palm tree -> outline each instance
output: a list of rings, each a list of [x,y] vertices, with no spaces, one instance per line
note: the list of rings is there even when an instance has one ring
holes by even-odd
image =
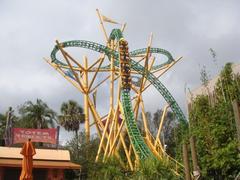
[[[21,118],[19,122],[18,122],[21,127],[30,128],[37,128],[41,129],[45,128],[54,127],[54,122],[56,119],[56,114],[53,110],[49,108],[47,104],[40,99],[37,99],[35,105],[32,101],[28,101],[23,104],[19,109],[19,114],[20,112]]]
[[[70,131],[74,131],[77,138],[78,134],[78,133],[80,126],[80,124],[84,122],[85,121],[85,117],[83,113],[83,109],[76,101],[70,100],[68,102],[64,102],[62,103],[60,111],[61,111],[61,115],[59,117],[58,115],[59,124],[65,128],[65,130]]]

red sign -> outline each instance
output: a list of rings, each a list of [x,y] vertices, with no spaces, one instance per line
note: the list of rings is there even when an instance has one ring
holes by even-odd
[[[43,142],[47,143],[56,144],[57,142],[57,129],[53,128],[47,129],[34,129],[18,128],[14,128],[12,129],[13,133],[13,144],[26,142],[29,139],[31,139],[32,142]]]

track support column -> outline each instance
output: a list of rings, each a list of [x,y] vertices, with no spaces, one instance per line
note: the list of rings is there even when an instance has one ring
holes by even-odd
[[[87,72],[88,66],[88,60],[86,56],[83,57],[84,61],[84,69],[85,69],[84,73],[83,77],[84,75],[84,91],[85,89],[84,98],[84,106],[85,122],[85,127],[86,139],[88,143],[90,140],[90,128],[89,123],[90,125],[89,120],[89,107],[88,100],[89,96],[88,98],[89,93],[88,84],[88,70]]]

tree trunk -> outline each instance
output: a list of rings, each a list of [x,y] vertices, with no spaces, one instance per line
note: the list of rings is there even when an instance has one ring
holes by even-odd
[[[198,179],[200,176],[200,170],[198,165],[197,154],[195,144],[195,140],[194,136],[191,136],[190,139],[190,145],[192,158],[193,166],[193,171],[194,179]]]
[[[79,144],[78,146],[79,143],[78,130],[75,130],[76,146],[77,154],[77,158],[79,158]]]
[[[236,126],[237,132],[237,138],[239,143],[237,144],[239,144],[238,147],[239,151],[240,149],[240,114],[239,105],[237,101],[238,100],[234,100],[232,103],[234,114]]]
[[[188,154],[188,150],[187,145],[185,142],[183,145],[183,159],[185,174],[185,180],[191,180],[190,171],[189,163]]]
[[[37,120],[37,129],[42,129],[42,119],[41,118]],[[43,147],[43,142],[39,142],[37,143],[39,147]]]

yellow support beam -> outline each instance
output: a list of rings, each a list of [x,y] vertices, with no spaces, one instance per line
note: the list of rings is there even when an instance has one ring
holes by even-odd
[[[169,107],[169,105],[166,105],[164,108],[160,121],[159,127],[158,130],[156,137],[156,138],[154,145],[155,149],[157,145],[157,141],[159,140],[161,147],[162,145],[160,139],[160,135],[163,125],[165,116],[167,112],[167,110]]]
[[[84,106],[85,122],[85,127],[86,139],[88,143],[90,140],[90,125],[89,127],[90,122],[88,121],[90,121],[89,116],[89,108],[88,103],[89,95],[88,78],[88,71],[84,71],[83,77],[84,79]],[[84,68],[87,69],[88,69],[88,60],[86,56],[83,57],[84,61]]]
[[[99,156],[101,152],[102,147],[106,132],[107,132],[108,126],[109,125],[111,112],[109,112],[107,120],[105,124],[104,128],[100,142],[99,147],[97,152],[97,156],[96,157],[95,162],[98,162]],[[107,149],[108,148],[105,148],[105,152]],[[111,108],[110,111],[112,111]]]

